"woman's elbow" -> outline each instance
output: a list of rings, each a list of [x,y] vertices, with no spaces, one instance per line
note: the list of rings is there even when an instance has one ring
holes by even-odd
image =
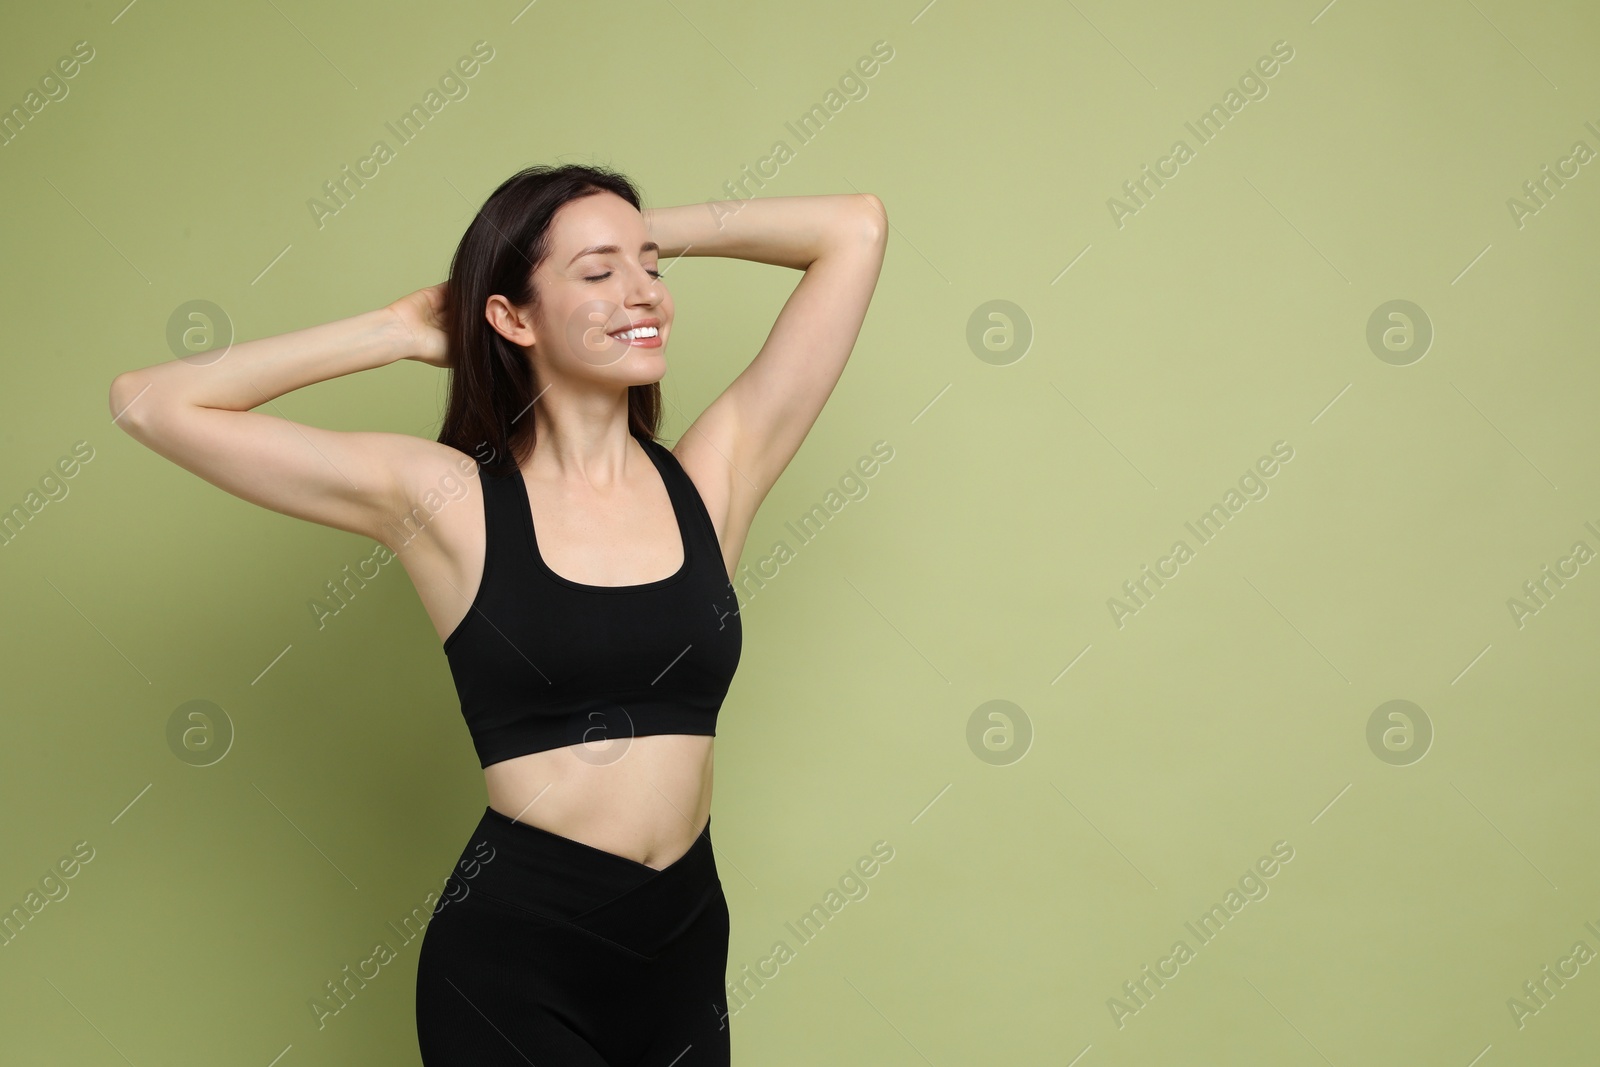
[[[125,431],[131,432],[137,415],[138,406],[137,402],[149,385],[136,370],[119,373],[111,382],[108,399],[108,406],[114,422]]]
[[[873,194],[860,194],[864,206],[861,213],[862,223],[862,232],[870,243],[882,243],[885,238],[888,225],[886,211],[881,200]]]

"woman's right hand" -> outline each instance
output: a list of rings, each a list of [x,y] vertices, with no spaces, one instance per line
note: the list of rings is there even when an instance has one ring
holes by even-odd
[[[442,282],[414,292],[386,306],[394,314],[411,338],[410,349],[403,358],[412,359],[442,368],[449,368],[447,336],[444,329],[443,318],[447,294],[447,283]]]

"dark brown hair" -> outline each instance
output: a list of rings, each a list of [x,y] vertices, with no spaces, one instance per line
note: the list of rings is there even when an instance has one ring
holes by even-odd
[[[463,236],[452,259],[443,318],[448,341],[450,368],[447,407],[437,441],[471,455],[493,473],[506,473],[526,459],[535,444],[535,423],[529,412],[540,389],[525,351],[499,334],[486,320],[484,310],[489,296],[500,294],[516,307],[538,308],[533,273],[550,252],[550,226],[558,209],[570,201],[605,192],[614,193],[642,211],[640,194],[630,180],[607,167],[570,164],[557,167],[541,165],[526,167],[502,183],[485,201]],[[656,439],[661,413],[660,386],[658,382],[628,387],[629,432]]]

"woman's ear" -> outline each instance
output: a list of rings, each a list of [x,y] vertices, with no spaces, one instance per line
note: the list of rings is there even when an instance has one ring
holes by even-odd
[[[493,329],[508,340],[522,347],[531,347],[536,341],[530,312],[514,307],[502,294],[493,294],[486,300],[485,317]]]

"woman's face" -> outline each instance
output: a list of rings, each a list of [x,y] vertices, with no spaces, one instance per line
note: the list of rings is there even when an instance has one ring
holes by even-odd
[[[531,344],[541,387],[562,380],[574,385],[592,383],[617,388],[659,381],[665,372],[664,348],[674,311],[670,294],[659,276],[658,252],[647,231],[643,215],[628,202],[607,191],[568,202],[555,215],[551,229],[550,253],[535,273],[534,284],[541,300],[531,324],[532,338],[518,343]],[[630,341],[616,336],[641,322],[654,326],[655,337],[637,335]]]

